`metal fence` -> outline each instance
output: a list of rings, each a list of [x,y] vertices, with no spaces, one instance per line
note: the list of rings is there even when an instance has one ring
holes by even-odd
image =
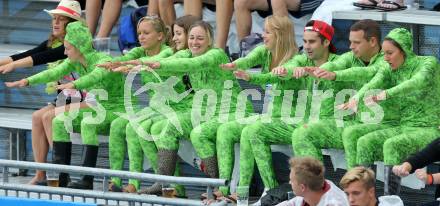
[[[104,201],[104,205],[108,205],[109,201],[115,201],[118,206],[122,202],[128,205],[142,205],[146,204],[165,205],[174,205],[197,206],[204,204],[199,200],[193,200],[177,198],[170,198],[160,197],[153,195],[143,195],[123,193],[108,192],[108,183],[109,177],[114,177],[138,179],[142,181],[151,181],[165,183],[172,183],[184,185],[198,186],[202,186],[207,188],[208,197],[212,197],[212,192],[214,187],[224,186],[228,184],[228,181],[223,179],[204,178],[182,177],[166,176],[160,175],[103,169],[64,165],[7,160],[0,160],[0,167],[3,168],[3,182],[0,186],[0,190],[4,190],[4,196],[10,196],[10,191],[15,191],[15,196],[19,196],[20,191],[25,193],[25,197],[29,198],[31,193],[36,193],[38,198],[43,194],[48,194],[51,201],[54,195],[60,196],[59,199],[65,201],[67,198],[73,201],[77,202],[78,196],[81,202],[86,202],[86,198],[91,198],[95,204],[100,200]],[[63,172],[74,174],[84,174],[103,177],[103,191],[93,190],[83,190],[64,188],[30,185],[13,183],[9,183],[9,168],[28,169],[35,169],[48,171]],[[219,202],[210,205],[226,205],[226,202]]]

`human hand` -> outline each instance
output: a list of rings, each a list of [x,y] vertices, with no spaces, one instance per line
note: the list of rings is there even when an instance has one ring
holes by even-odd
[[[224,64],[220,64],[220,66],[222,69],[231,71],[236,69],[236,67],[235,63],[228,63]]]
[[[313,72],[313,76],[317,77],[318,78],[330,80],[335,80],[336,76],[336,74],[334,72],[328,71],[327,70],[316,67]]]
[[[4,74],[8,73],[12,71],[14,71],[14,69],[15,69],[13,64],[11,63],[7,64],[6,64],[2,66],[0,66],[0,73]]]
[[[159,66],[161,66],[159,62],[145,62],[142,64],[146,65],[152,69],[157,69],[161,67]]]
[[[28,85],[28,80],[26,79],[20,79],[22,80],[11,82],[5,82],[5,84],[6,86],[11,88],[12,87],[24,87]]]
[[[285,77],[288,73],[288,70],[286,68],[282,67],[277,67],[273,69],[272,69],[271,73],[274,75],[281,77]]]
[[[416,177],[422,181],[426,184],[432,184],[432,179],[431,182],[428,180],[428,175],[426,171],[427,170],[421,169],[417,169],[415,172]]]
[[[355,112],[356,114],[358,107],[357,109],[357,104],[358,104],[357,100],[353,99],[350,99],[348,102],[341,105],[339,105],[338,104],[337,109],[342,110],[349,110],[349,109]]]
[[[138,59],[136,60],[132,60],[121,62],[121,65],[126,65],[128,64],[136,66],[138,65],[142,65],[144,63],[140,60]]]
[[[251,80],[250,79],[250,75],[246,72],[242,70],[236,70],[238,71],[234,71],[233,73],[237,79],[241,79],[247,81]]]
[[[405,177],[409,175],[409,173],[411,170],[411,165],[407,162],[402,163],[404,164],[398,165],[393,166],[392,170],[394,174],[401,177]]]
[[[386,99],[386,93],[387,92],[383,91],[378,94],[379,95],[374,95],[370,96],[365,99],[365,105],[368,106],[373,105],[371,104],[376,103],[378,102]]]
[[[75,87],[73,83],[71,82],[68,83],[55,86],[57,87],[55,88],[59,90],[70,89],[75,89]]]

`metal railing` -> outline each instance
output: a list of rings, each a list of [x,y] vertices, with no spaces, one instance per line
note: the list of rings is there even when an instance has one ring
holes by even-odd
[[[60,195],[62,201],[64,196],[70,196],[73,202],[75,197],[81,197],[84,203],[86,198],[92,198],[96,204],[97,199],[103,199],[107,205],[108,200],[115,200],[119,206],[119,201],[127,202],[130,206],[136,203],[158,204],[171,205],[199,206],[204,204],[199,200],[193,200],[177,198],[170,198],[160,197],[153,195],[143,195],[123,193],[108,192],[108,183],[109,177],[118,177],[126,179],[138,179],[142,181],[151,181],[165,183],[172,183],[184,185],[198,186],[202,186],[207,188],[208,197],[212,197],[213,188],[216,187],[228,185],[228,181],[223,179],[203,178],[166,176],[162,175],[112,170],[106,169],[54,164],[29,162],[24,161],[4,160],[0,159],[0,167],[3,168],[3,183],[0,185],[0,189],[5,190],[5,196],[8,196],[8,190],[16,191],[16,197],[19,191],[27,192],[27,198],[31,192],[37,193],[40,198],[40,193],[49,194],[49,199],[52,199],[51,195]],[[103,187],[102,191],[94,190],[83,190],[64,188],[29,185],[13,183],[9,183],[9,168],[28,169],[62,172],[73,174],[84,174],[103,177]],[[226,202],[218,202],[210,205],[226,205]]]

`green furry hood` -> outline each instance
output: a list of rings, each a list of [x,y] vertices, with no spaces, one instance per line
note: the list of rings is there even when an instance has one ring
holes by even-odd
[[[91,34],[87,26],[83,23],[79,21],[69,23],[66,28],[66,33],[65,40],[81,51],[80,52],[84,55],[86,55],[94,51],[93,46],[93,39]]]
[[[389,38],[397,42],[404,51],[406,55],[406,57],[410,57],[415,55],[413,51],[413,37],[411,33],[406,29],[402,28],[398,28],[391,30],[386,37],[387,38]]]

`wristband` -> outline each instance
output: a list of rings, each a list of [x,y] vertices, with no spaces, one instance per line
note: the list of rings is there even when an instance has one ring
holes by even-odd
[[[432,174],[427,174],[427,183],[425,184],[430,185],[432,185],[434,181],[433,176]]]

